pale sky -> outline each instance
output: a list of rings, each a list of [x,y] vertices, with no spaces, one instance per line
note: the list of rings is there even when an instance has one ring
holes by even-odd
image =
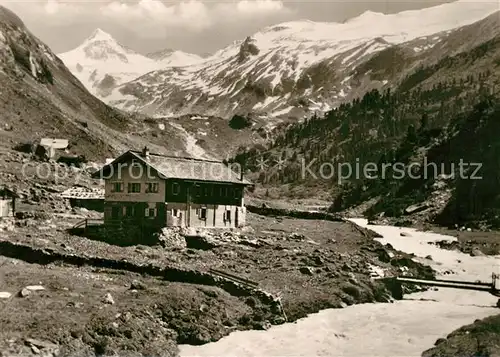
[[[353,1],[343,0],[331,1],[229,0],[224,1],[204,0],[110,0],[85,0],[29,0],[0,0],[1,4],[16,12],[34,34],[47,44],[57,53],[69,50],[77,46],[98,27],[109,33],[123,45],[142,53],[171,48],[199,54],[214,52],[232,42],[253,34],[264,27],[286,21],[305,19],[316,21],[342,21],[358,15],[367,10],[389,13],[438,5],[447,1],[424,0],[414,1],[408,0],[404,1]]]

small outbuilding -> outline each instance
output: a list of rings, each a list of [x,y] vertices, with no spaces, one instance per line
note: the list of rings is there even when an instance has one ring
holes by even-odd
[[[100,212],[104,212],[104,189],[100,188],[91,188],[80,186],[75,186],[61,193],[61,197],[69,200],[71,206],[74,207],[84,208],[90,210]]]
[[[40,140],[40,144],[39,146],[43,148],[45,151],[47,157],[52,159],[55,155],[57,150],[64,150],[68,149],[69,145],[69,141],[66,139],[61,139],[43,138]]]
[[[15,191],[6,187],[0,188],[0,217],[11,217],[15,215],[16,199],[20,197]]]

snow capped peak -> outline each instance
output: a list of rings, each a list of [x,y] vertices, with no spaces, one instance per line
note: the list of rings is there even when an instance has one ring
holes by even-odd
[[[93,65],[97,63],[128,64],[131,63],[137,63],[144,64],[144,62],[153,61],[138,53],[125,47],[118,42],[108,33],[99,28],[98,28],[80,45],[72,50],[61,54],[59,56],[68,66],[72,66],[70,64],[78,63],[83,66],[88,65]]]
[[[298,43],[308,43],[312,46],[327,41],[337,44],[372,39],[379,37],[390,44],[400,43],[443,31],[447,31],[471,24],[499,11],[499,2],[461,0],[432,7],[389,14],[371,11],[367,11],[342,23],[332,22],[315,22],[306,20],[286,22],[265,28],[251,37],[257,40],[255,45],[263,51],[289,45],[294,47]]]
[[[264,34],[265,33],[296,33],[309,30],[309,29],[313,28],[319,24],[321,24],[320,22],[316,22],[309,20],[304,19],[300,20],[296,20],[282,23],[276,25],[270,26],[262,30],[260,33]]]
[[[170,49],[167,49],[146,55],[141,54],[124,46],[117,41],[108,33],[98,28],[80,45],[72,50],[58,55],[65,64],[73,73],[92,93],[99,95],[100,90],[116,85],[135,79],[149,72],[169,67],[180,67],[197,63],[203,60],[200,56]]]
[[[375,12],[370,10],[367,10],[360,15],[356,17],[352,18],[347,21],[347,23],[361,22],[363,23],[365,22],[378,21],[384,18],[385,14],[379,12]]]
[[[119,43],[108,33],[98,28],[79,46],[67,52],[58,55],[65,64],[75,75],[92,93],[96,93],[95,89],[108,82],[119,83],[133,79],[149,71],[158,69],[159,67],[155,61],[125,47]]]
[[[174,53],[175,50],[174,50],[170,48],[167,48],[165,49],[149,53],[146,56],[149,58],[156,60],[161,60],[170,55]]]
[[[179,50],[175,50],[170,48],[167,48],[162,50],[150,53],[145,56],[156,61],[163,67],[180,67],[194,64],[199,62],[203,60],[201,56],[194,54],[184,52]]]
[[[181,51],[173,51],[170,57],[172,65],[175,61],[173,59],[177,60],[178,65],[189,65],[204,60],[202,57],[195,54],[188,53]]]
[[[162,65],[164,67],[181,67],[190,65],[201,62],[205,59],[195,54],[187,53],[182,51],[176,50],[170,50],[170,52],[165,52],[163,57],[157,59]]]
[[[443,4],[433,7],[390,14],[367,11],[347,21],[341,22],[317,22],[302,20],[287,22],[267,27],[245,39],[238,40],[206,58],[168,49],[144,56],[126,49],[113,40],[110,35],[101,30],[95,31],[90,41],[68,55],[60,57],[89,88],[93,88],[108,74],[115,78],[114,88],[110,94],[101,95],[110,104],[119,106],[123,109],[145,110],[160,115],[174,112],[183,114],[195,109],[204,112],[208,107],[216,115],[230,115],[236,110],[258,110],[273,113],[288,107],[295,101],[295,84],[299,83],[306,96],[320,92],[314,102],[332,104],[349,96],[354,90],[348,85],[339,89],[333,81],[331,90],[315,84],[320,80],[314,79],[317,68],[307,73],[308,69],[319,63],[324,63],[345,78],[350,78],[347,73],[374,54],[391,46],[474,23],[498,11],[498,3],[468,0]],[[250,98],[247,104],[238,104],[239,98]],[[260,96],[266,98],[256,104],[251,101]],[[321,84],[330,85],[326,78]],[[92,38],[107,40],[96,42]]]
[[[108,33],[99,28],[97,28],[91,35],[91,36],[86,39],[85,42],[90,43],[88,42],[103,41],[111,41],[116,42],[116,40]]]

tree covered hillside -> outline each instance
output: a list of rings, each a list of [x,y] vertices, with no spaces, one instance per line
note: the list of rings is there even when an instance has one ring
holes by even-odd
[[[497,133],[500,129],[500,100],[492,96],[483,100],[468,112],[456,116],[453,121],[445,130],[421,129],[408,135],[396,151],[394,161],[384,161],[389,163],[402,162],[407,167],[414,163],[412,174],[397,179],[394,171],[390,171],[385,179],[366,179],[348,186],[337,195],[331,208],[334,211],[340,211],[360,204],[376,197],[378,201],[364,213],[371,218],[383,212],[385,216],[400,217],[405,213],[405,209],[412,205],[421,204],[430,207],[441,204],[433,218],[436,222],[444,225],[465,224],[500,227],[500,158],[500,140]],[[438,197],[445,197],[444,202],[436,202]]]
[[[279,187],[282,195],[295,196],[309,196],[316,193],[328,193],[335,201],[333,209],[341,210],[374,197],[392,192],[398,187],[391,178],[391,171],[386,171],[386,177],[380,177],[383,164],[403,163],[407,165],[435,153],[431,149],[439,151],[441,160],[457,159],[463,153],[484,153],[491,148],[481,146],[482,136],[494,129],[489,122],[495,114],[495,98],[499,96],[500,38],[496,37],[468,51],[447,57],[430,66],[420,67],[401,81],[396,89],[374,90],[367,93],[361,98],[334,109],[321,118],[317,117],[291,126],[274,140],[267,148],[255,148],[241,152],[234,159],[252,172],[258,182],[267,187]],[[393,215],[401,214],[401,207],[426,198],[409,186],[414,196],[394,209]],[[468,138],[463,130],[471,130],[471,123],[478,119],[485,127]],[[362,169],[371,162],[378,170],[370,180]],[[461,146],[451,139],[460,132],[463,140]],[[438,145],[453,145],[448,152]],[[475,146],[474,150],[466,149],[469,145]],[[351,168],[352,174],[348,177],[349,171],[347,163]]]

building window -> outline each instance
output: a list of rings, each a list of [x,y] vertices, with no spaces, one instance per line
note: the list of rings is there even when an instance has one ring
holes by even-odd
[[[206,207],[202,207],[199,211],[199,219],[204,220],[206,219],[207,215],[207,209]]]
[[[129,183],[128,186],[128,192],[131,193],[140,193],[141,191],[141,184],[139,183]]]
[[[146,192],[147,193],[158,193],[159,191],[159,184],[157,183],[147,183]]]
[[[129,168],[129,174],[132,179],[138,179],[142,177],[143,175],[143,167],[140,163],[136,162],[133,162]]]
[[[156,208],[147,208],[145,211],[145,216],[148,217],[155,217],[157,216],[157,212]]]
[[[123,182],[112,182],[111,185],[111,192],[115,193],[116,192],[123,192]]]
[[[111,209],[111,218],[114,219],[118,219],[120,214],[120,207],[116,206],[113,206]]]
[[[224,221],[231,222],[231,212],[230,210],[226,210],[224,217]]]
[[[134,207],[132,206],[128,206],[124,207],[124,216],[127,217],[133,217],[134,215]]]
[[[237,199],[241,198],[242,192],[243,191],[239,188],[235,188],[234,191],[234,198]]]
[[[176,195],[180,194],[180,187],[179,183],[175,182],[173,182],[171,186],[172,194],[172,195],[176,196]]]
[[[173,217],[177,217],[178,219],[179,215],[179,210],[177,209],[173,209],[172,208],[171,213]]]

